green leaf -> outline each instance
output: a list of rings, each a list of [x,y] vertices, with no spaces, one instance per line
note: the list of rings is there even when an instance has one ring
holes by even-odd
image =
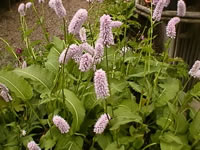
[[[15,93],[16,97],[20,98],[24,100],[31,99],[32,95],[33,97],[33,92],[31,87],[28,83],[28,82],[23,79],[23,78],[18,76],[18,75],[13,72],[0,72],[0,83],[1,83],[5,84],[8,88],[9,89],[14,93]]]
[[[129,85],[136,91],[140,93],[142,93],[142,86],[134,82],[129,82]]]
[[[65,99],[65,103],[70,112],[72,113],[73,117],[73,122],[71,126],[71,128],[73,131],[74,132],[78,131],[84,119],[85,115],[85,110],[81,102],[80,101],[73,92],[70,91],[65,89],[64,91]]]
[[[199,135],[200,133],[200,112],[197,112],[196,116],[195,117],[191,123],[189,129],[191,135],[194,139],[198,139],[196,138],[200,139]]]
[[[192,89],[190,92],[192,96],[200,96],[200,82],[198,82]]]
[[[105,150],[125,150],[125,147],[123,146],[119,147],[117,144],[117,142],[116,142],[109,144],[106,148]]]
[[[34,85],[38,87],[34,89],[41,93],[46,92],[51,90],[53,86],[54,75],[50,71],[46,69],[36,65],[33,65],[24,69],[18,69],[14,70],[14,72],[21,76],[24,76],[22,77],[30,79],[34,81],[35,82],[32,82],[36,84]]]
[[[174,133],[167,132],[169,133],[164,133],[164,134],[161,138],[160,136],[161,143],[160,141],[161,149],[162,150],[189,150],[191,149],[189,145],[188,146],[187,136],[179,136],[172,134]]]
[[[105,148],[111,143],[112,139],[112,137],[108,134],[104,135],[106,134],[99,134],[101,135],[97,135],[97,139],[96,140],[101,148],[103,149],[107,149]]]
[[[158,106],[162,106],[166,105],[168,101],[172,99],[176,96],[178,91],[179,91],[179,83],[180,81],[176,79],[172,78],[168,78],[164,83],[158,85],[163,89],[161,93],[157,99],[157,101],[156,105]]]
[[[45,64],[46,68],[51,71],[53,72],[57,72],[59,68],[59,59],[60,53],[53,47],[52,47],[47,57],[47,62]]]
[[[56,50],[60,53],[64,50],[64,41],[57,37],[53,37],[53,43]]]
[[[110,130],[115,130],[117,129],[122,125],[132,122],[142,123],[142,119],[136,112],[132,111],[131,110],[130,108],[126,107],[120,107],[115,110],[114,111],[115,117],[111,120],[111,124],[112,128],[111,126]]]

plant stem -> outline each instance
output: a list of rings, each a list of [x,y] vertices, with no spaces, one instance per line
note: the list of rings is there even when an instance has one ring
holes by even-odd
[[[33,3],[33,8],[36,15],[36,17],[37,17],[43,32],[45,38],[48,44],[50,41],[49,40],[48,33],[46,29],[44,23],[44,19],[42,23],[40,16],[39,18],[39,16],[38,11],[36,9],[34,4]],[[44,17],[44,13],[43,2],[42,4],[42,9],[43,15]]]
[[[67,37],[66,24],[66,20],[63,18],[64,31],[64,41],[66,45]]]

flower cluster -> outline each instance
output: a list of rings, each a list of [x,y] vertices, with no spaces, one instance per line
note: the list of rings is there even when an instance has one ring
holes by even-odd
[[[94,132],[97,134],[102,134],[104,131],[109,122],[109,120],[112,118],[108,115],[110,114],[102,114],[96,123],[94,127]]]
[[[69,59],[73,57],[78,53],[80,52],[80,47],[78,45],[74,44],[70,45],[70,46],[67,50],[67,48],[63,50],[64,51],[60,54],[59,58],[59,62],[60,64],[65,63],[67,63]]]
[[[167,1],[164,0],[159,0],[154,10],[152,18],[157,21],[160,21],[161,19],[162,12],[165,6],[165,2]]]
[[[87,71],[92,67],[93,63],[93,57],[88,53],[85,54],[81,57],[80,62],[79,68],[82,72],[86,72]]]
[[[86,42],[87,41],[86,30],[84,27],[82,27],[79,32],[80,39],[82,42]]]
[[[26,4],[22,3],[20,4],[18,8],[18,13],[19,11],[20,16],[25,16],[26,14],[26,10],[30,8],[32,6],[32,2],[27,2]]]
[[[4,84],[0,83],[0,96],[7,102],[12,101],[12,98],[9,93],[9,90]]]
[[[99,42],[98,41],[95,45],[95,49],[94,60],[94,64],[99,64],[101,61],[103,57],[104,53],[104,49],[103,45]]]
[[[112,21],[110,16],[109,15],[105,15],[105,13],[100,19],[100,33],[99,38],[103,39],[103,43],[101,44],[106,45],[114,45],[114,40],[112,30],[111,23]]]
[[[49,2],[49,6],[55,11],[56,15],[60,18],[64,18],[66,15],[66,11],[62,3],[62,0],[50,0]]]
[[[110,96],[109,91],[107,79],[105,71],[104,71],[101,69],[100,69],[95,72],[94,81],[95,90],[97,98],[98,99],[104,99],[109,96]]]
[[[169,21],[167,26],[166,29],[166,35],[171,38],[175,38],[176,36],[176,23],[177,25],[180,21],[180,18],[178,17],[172,17],[174,18],[170,19],[170,21]]]
[[[195,61],[194,65],[192,67],[189,72],[189,75],[193,76],[192,77],[200,79],[200,61],[198,60],[196,61]]]
[[[179,0],[177,6],[177,15],[182,17],[185,16],[186,12],[186,5],[184,1],[183,0]]]
[[[27,145],[28,149],[31,150],[41,150],[41,148],[34,142],[36,141],[30,141]]]
[[[69,131],[70,127],[68,123],[61,117],[57,115],[56,114],[53,118],[53,122],[58,129],[59,129],[62,134],[70,132]]]
[[[68,27],[69,34],[70,33],[71,33],[75,35],[79,35],[80,30],[83,24],[86,20],[88,16],[88,13],[86,9],[79,9],[73,17]]]

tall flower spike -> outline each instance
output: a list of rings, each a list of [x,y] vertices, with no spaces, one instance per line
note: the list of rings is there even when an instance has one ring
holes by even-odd
[[[25,16],[26,15],[25,12],[25,7],[26,7],[24,3],[21,3],[18,8],[18,13],[19,11],[20,16]]]
[[[167,27],[166,28],[166,35],[171,38],[175,38],[176,36],[176,23],[177,25],[180,21],[180,18],[178,17],[173,17],[168,23]]]
[[[156,4],[160,1],[158,0],[153,0],[152,4],[154,5],[158,5]]]
[[[114,45],[114,40],[112,30],[111,23],[112,21],[110,16],[109,15],[105,15],[105,13],[100,19],[100,33],[99,38],[103,40],[103,44],[107,46],[108,45]]]
[[[69,131],[70,127],[68,123],[61,117],[57,115],[56,114],[53,118],[53,122],[58,129],[59,129],[62,134],[70,132]]]
[[[105,71],[104,71],[101,69],[100,69],[95,72],[94,81],[95,90],[97,98],[98,99],[104,99],[108,97],[109,95],[110,97],[109,91],[107,79]]]
[[[111,23],[111,27],[114,28],[116,28],[120,27],[123,23],[119,21],[112,21]]]
[[[69,34],[70,33],[75,35],[79,35],[80,30],[83,24],[86,20],[88,16],[88,13],[86,9],[79,9],[73,17],[68,27]]]
[[[84,27],[82,27],[79,32],[79,35],[82,42],[86,42],[87,41],[86,30]]]
[[[154,10],[152,18],[157,21],[160,21],[161,19],[162,12],[165,6],[165,2],[167,1],[164,0],[159,0]]]
[[[81,43],[80,47],[83,51],[84,50],[92,55],[94,55],[95,51],[93,47],[87,43],[86,42],[82,44]]]
[[[83,55],[80,60],[80,64],[79,69],[82,71],[80,72],[85,72],[89,70],[89,68],[90,70],[93,64],[93,60],[92,56],[88,53],[87,53]]]
[[[94,60],[94,64],[99,64],[101,61],[103,57],[104,53],[104,49],[103,45],[99,42],[98,41],[95,45],[95,51]]]
[[[45,3],[45,0],[38,0],[39,3]]]
[[[94,132],[97,134],[102,134],[104,131],[109,122],[109,120],[112,118],[108,115],[110,114],[102,114],[96,123],[94,127]]]
[[[59,18],[64,18],[66,15],[66,11],[62,3],[62,0],[50,0],[49,2],[49,6],[53,9],[54,9],[55,12]]]
[[[28,9],[32,6],[32,2],[27,2],[26,5],[26,9]]]
[[[192,77],[200,79],[200,61],[198,60],[196,61],[195,61],[194,65],[192,67],[189,72],[189,75],[193,76]]]
[[[165,4],[164,7],[168,7],[168,5],[169,5],[171,0],[165,0]]]
[[[179,0],[177,6],[177,16],[181,16],[181,17],[185,16],[186,10],[186,5],[184,1],[183,0]]]
[[[12,101],[12,98],[9,93],[9,89],[3,84],[0,83],[0,96],[7,102]]]
[[[77,55],[75,54],[80,52],[80,49],[78,45],[74,44],[73,44],[71,45],[70,46],[68,50],[67,49],[67,48],[63,50],[64,51],[60,54],[59,58],[59,62],[60,64],[65,63],[67,63],[69,59],[73,57],[75,55]],[[66,53],[67,51],[67,55]]]
[[[36,141],[30,141],[27,145],[28,149],[31,150],[41,150],[41,148],[34,142]]]

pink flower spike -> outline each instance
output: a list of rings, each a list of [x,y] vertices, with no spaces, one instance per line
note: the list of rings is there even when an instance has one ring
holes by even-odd
[[[28,9],[32,6],[32,2],[27,2],[26,5],[26,9]]]
[[[45,3],[45,0],[38,0],[39,3]]]
[[[86,20],[88,16],[88,13],[86,9],[79,9],[73,17],[68,27],[69,34],[70,33],[76,35],[78,35],[83,24]]]
[[[173,17],[168,23],[167,27],[166,28],[166,35],[171,38],[175,38],[176,36],[176,23],[177,25],[180,21],[180,18],[178,17]]]
[[[13,101],[12,100],[12,98],[9,93],[9,90],[4,84],[0,83],[0,97],[1,97],[7,102]]]
[[[156,4],[160,1],[158,0],[153,0],[152,4],[154,5],[158,5]]]
[[[26,7],[24,3],[21,3],[18,8],[18,13],[19,11],[20,16],[25,16],[26,15],[25,12],[25,7]]]
[[[55,11],[57,16],[60,18],[64,18],[66,15],[66,11],[62,3],[62,0],[51,0],[49,1],[49,5],[53,10],[54,8],[54,12]]]
[[[189,72],[189,75],[193,76],[192,77],[200,79],[200,61],[198,60],[196,61],[195,61],[194,65],[192,67]]]
[[[110,16],[109,15],[105,15],[105,13],[100,19],[100,32],[99,39],[100,37],[103,41],[103,44],[107,46],[110,45],[114,45],[114,39],[112,31],[111,23],[112,21]]]
[[[59,58],[59,62],[60,64],[65,63],[67,63],[68,62],[70,58],[72,58],[78,53],[80,53],[80,49],[78,45],[74,44],[72,44],[71,46],[70,44],[68,51],[67,48],[63,50],[64,51],[60,54]],[[67,51],[67,55],[66,53]]]
[[[110,96],[109,92],[108,83],[105,71],[104,71],[101,69],[100,69],[95,72],[94,81],[95,92],[97,97],[97,99],[104,99],[108,97],[109,96]]]
[[[161,19],[162,12],[164,8],[165,4],[165,0],[159,0],[159,1],[156,6],[154,10],[152,18],[156,21],[160,21]]]
[[[103,45],[99,42],[100,43],[96,43],[95,48],[94,60],[94,64],[99,64],[103,58],[104,53],[104,49]]]
[[[87,41],[86,30],[84,27],[82,27],[79,32],[79,35],[82,42],[86,42]]]
[[[120,27],[123,23],[119,21],[112,21],[111,23],[111,27],[114,28],[116,28]]]
[[[53,122],[58,129],[59,129],[62,134],[70,132],[69,131],[70,127],[68,123],[61,117],[57,115],[56,114],[53,118]]]
[[[81,43],[80,47],[83,51],[84,50],[92,55],[94,55],[95,51],[93,47],[87,43],[86,42],[82,44]]]
[[[107,113],[103,114],[102,114],[96,123],[94,127],[94,132],[97,134],[102,134],[104,131],[109,122],[109,120],[112,118],[108,115],[110,114],[105,114]]]
[[[87,72],[90,68],[91,70],[91,68],[93,64],[93,60],[92,56],[88,53],[87,53],[83,55],[80,60],[80,64],[79,68],[81,71],[82,72]]]
[[[171,0],[165,0],[165,4],[164,7],[168,7],[168,5],[169,5]]]
[[[181,17],[185,16],[186,12],[186,5],[184,1],[183,0],[179,0],[177,6],[177,16],[181,16]]]
[[[41,148],[34,142],[36,141],[30,141],[27,145],[28,149],[31,150],[41,150]]]

